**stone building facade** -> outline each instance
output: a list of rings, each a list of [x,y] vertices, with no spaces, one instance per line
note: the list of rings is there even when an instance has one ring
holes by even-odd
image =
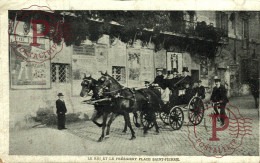
[[[153,82],[156,75],[156,70],[161,67],[166,71],[176,67],[181,72],[183,67],[188,67],[193,80],[201,79],[207,90],[206,98],[209,98],[211,92],[214,85],[213,81],[213,77],[217,75],[223,79],[222,81],[228,90],[228,95],[233,96],[249,94],[248,87],[245,80],[250,77],[248,74],[256,74],[260,72],[249,71],[249,67],[256,66],[254,70],[258,70],[258,62],[260,50],[260,17],[259,12],[234,12],[230,11],[224,12],[202,11],[196,11],[194,15],[190,16],[186,11],[184,15],[184,21],[188,27],[195,28],[198,22],[204,22],[208,25],[215,27],[224,29],[227,33],[227,37],[219,45],[215,57],[209,58],[199,53],[191,53],[184,48],[174,44],[167,48],[156,51],[154,46],[151,42],[144,46],[140,40],[135,40],[134,44],[130,45],[122,42],[118,39],[111,40],[108,35],[103,35],[96,43],[86,40],[79,46],[72,45],[70,46],[63,45],[62,51],[54,58],[41,67],[26,63],[26,70],[22,65],[23,61],[14,56],[13,48],[9,48],[10,60],[10,128],[18,126],[30,115],[34,116],[39,108],[50,108],[55,110],[55,101],[59,92],[65,93],[65,99],[68,108],[68,112],[83,112],[93,107],[80,104],[84,99],[79,96],[81,88],[80,84],[84,74],[90,74],[95,78],[100,77],[100,71],[106,71],[110,74],[123,85],[129,87],[143,87],[146,80]],[[24,33],[23,24],[16,29],[21,32],[16,35],[21,39],[17,41],[27,47],[32,37],[32,32]],[[198,39],[206,44],[210,41],[202,38],[194,38],[191,35],[188,39],[192,39],[195,44]],[[174,37],[187,39],[186,35],[181,35],[173,33],[164,34]],[[41,38],[42,44],[47,47],[52,42],[47,38]],[[37,81],[46,81],[46,83],[37,84]],[[11,33],[11,38],[14,37]]]

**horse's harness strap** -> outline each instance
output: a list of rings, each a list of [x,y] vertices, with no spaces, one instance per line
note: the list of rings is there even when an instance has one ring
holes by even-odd
[[[144,92],[146,91],[140,90],[139,91],[146,99],[149,104],[149,98],[147,94],[147,93]]]

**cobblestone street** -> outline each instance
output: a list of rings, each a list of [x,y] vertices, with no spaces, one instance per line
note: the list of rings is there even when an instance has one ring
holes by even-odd
[[[184,111],[185,121],[183,127],[179,130],[175,131],[169,126],[164,125],[160,119],[157,120],[160,128],[160,133],[156,134],[154,127],[144,136],[142,128],[133,128],[136,133],[136,139],[131,141],[129,140],[131,136],[129,128],[127,133],[122,133],[124,125],[124,120],[122,116],[119,116],[114,122],[111,127],[110,137],[105,139],[102,143],[97,141],[101,134],[101,128],[99,128],[90,121],[75,123],[67,125],[68,130],[59,131],[53,128],[43,128],[31,129],[27,131],[10,132],[10,154],[40,154],[44,155],[49,154],[57,155],[61,154],[72,155],[171,155],[194,156],[204,155],[203,154],[195,150],[188,138],[187,115],[187,111]],[[259,144],[258,111],[254,107],[254,102],[252,96],[248,96],[244,97],[237,97],[230,100],[230,104],[237,106],[244,118],[252,118],[252,135],[245,135],[242,145],[232,154],[237,155],[252,156],[259,155],[259,151],[258,144]],[[202,133],[211,132],[210,130],[206,131],[205,125],[209,125],[203,121],[200,125],[196,127],[196,131]],[[39,151],[37,144],[43,144],[41,140],[46,142]],[[41,137],[32,136],[36,134],[42,133]],[[24,145],[28,150],[25,151],[21,149]],[[56,143],[52,145],[52,141]],[[48,149],[52,149],[52,151],[48,151]],[[228,137],[230,135],[224,135]],[[62,144],[66,144],[63,147]]]

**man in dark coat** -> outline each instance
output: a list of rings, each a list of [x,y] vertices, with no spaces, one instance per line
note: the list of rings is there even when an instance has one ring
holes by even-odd
[[[177,84],[176,84],[179,89],[184,89],[188,86],[185,85],[189,85],[189,87],[190,87],[192,83],[191,80],[191,76],[188,75],[189,69],[188,71],[188,67],[183,67],[183,72],[182,70],[183,75],[179,78],[178,79]]]
[[[180,82],[184,84],[184,85],[188,84],[190,87],[192,83],[191,78],[192,77],[188,75],[188,71],[189,73],[188,67],[183,67],[183,72],[182,70],[183,75],[181,79],[182,79],[182,82]]]
[[[164,85],[164,77],[162,73],[162,70],[164,69],[157,69],[157,75],[153,83],[154,84],[158,84],[160,87],[163,83]]]
[[[61,93],[58,94],[59,99],[56,101],[56,105],[57,111],[56,111],[58,119],[58,128],[59,130],[66,129],[68,129],[65,126],[65,122],[66,118],[65,114],[67,111],[65,103],[63,99],[64,95]]]
[[[214,78],[215,82],[215,88],[214,86],[213,90],[210,100],[217,102],[220,102],[219,106],[220,111],[220,115],[226,115],[225,110],[226,103],[229,101],[227,97],[227,92],[226,88],[222,85],[221,84],[221,80],[217,77]],[[225,124],[225,120],[224,118],[220,118],[222,126],[223,125]],[[219,114],[218,110],[215,106],[214,108],[215,112],[218,114]]]
[[[196,88],[194,88],[195,92],[196,94],[197,92],[198,97],[200,97],[202,99],[206,98],[205,97],[205,90],[204,86],[201,85],[202,81],[200,80],[196,82],[198,83],[196,84],[198,84]]]
[[[173,77],[169,79],[167,79],[167,86],[172,90],[177,86],[175,85],[179,79],[177,76],[178,71],[177,71],[176,67],[175,69],[174,67],[172,71],[169,71],[173,74],[171,76]]]

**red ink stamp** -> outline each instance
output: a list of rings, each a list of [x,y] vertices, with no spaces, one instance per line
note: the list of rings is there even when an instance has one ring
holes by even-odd
[[[17,11],[15,15],[9,23],[9,41],[10,47],[14,52],[16,56],[21,58],[27,62],[42,63],[46,61],[54,58],[58,53],[62,51],[64,44],[63,46],[65,40],[68,40],[72,37],[71,24],[67,23],[64,23],[64,17],[58,13],[52,10],[46,6],[41,6],[33,5],[27,8]]]
[[[215,102],[209,101],[211,102],[204,103],[204,105],[213,104],[212,106],[207,107],[199,113],[198,113],[197,117],[202,114],[204,115],[204,122],[197,126],[192,124],[191,122],[187,125],[188,129],[188,137],[192,144],[195,149],[203,154],[203,155],[211,157],[221,157],[233,154],[237,148],[241,147],[243,142],[244,135],[251,135],[252,129],[252,119],[248,118],[244,118],[241,114],[238,108],[228,103],[225,105],[221,105],[221,102]]]

